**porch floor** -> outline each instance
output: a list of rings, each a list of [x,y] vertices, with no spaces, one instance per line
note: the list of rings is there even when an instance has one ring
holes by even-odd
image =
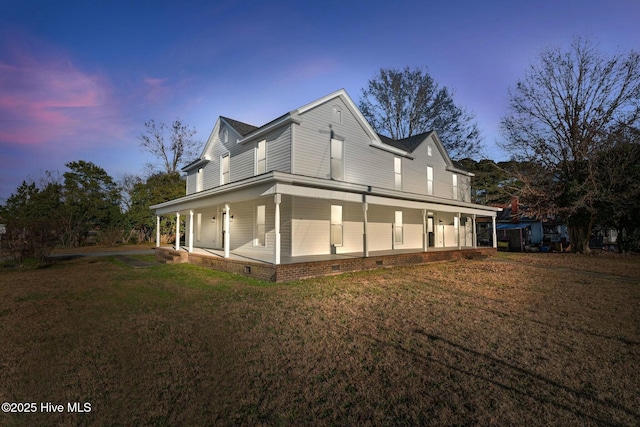
[[[351,252],[349,253],[295,256],[289,256],[281,255],[281,264],[290,264],[310,262],[341,260],[359,258],[364,258],[364,252]],[[250,253],[235,251],[230,251],[228,259],[233,261],[248,262],[273,265],[273,254]],[[369,257],[397,255],[413,253],[422,253],[421,248],[410,248],[405,249],[369,251]],[[209,257],[224,259],[224,250],[220,249],[202,248],[194,248],[192,253],[198,255],[211,256]],[[457,247],[447,247],[441,248],[429,247],[427,252],[437,252],[458,251]],[[189,252],[187,246],[180,246],[181,251]],[[475,249],[472,247],[463,245],[462,250]],[[162,246],[163,249],[176,249],[172,246]],[[476,249],[485,249],[488,247],[479,247]]]

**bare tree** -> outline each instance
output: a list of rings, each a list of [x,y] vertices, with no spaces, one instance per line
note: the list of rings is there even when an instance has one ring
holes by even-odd
[[[378,75],[368,82],[367,88],[363,89],[359,107],[365,117],[376,131],[394,139],[402,139],[434,130],[438,133],[450,156],[454,158],[475,157],[481,152],[481,143],[480,132],[472,114],[467,113],[465,109],[454,103],[452,92],[446,87],[440,87],[426,70],[417,69],[412,70],[407,67],[403,70],[389,69],[381,69]]]
[[[178,172],[180,166],[185,164],[195,159],[199,151],[197,151],[199,143],[192,138],[196,133],[195,128],[191,128],[178,119],[168,126],[164,122],[157,123],[152,119],[145,123],[146,132],[139,136],[140,144],[143,150],[148,152],[158,159],[164,172],[169,174]],[[152,171],[156,170],[159,165],[153,164],[148,164],[147,167]]]
[[[546,197],[553,202],[553,206],[567,221],[572,249],[582,253],[589,252],[588,242],[597,213],[598,188],[595,161],[609,146],[608,135],[614,127],[624,126],[633,127],[638,126],[640,117],[640,55],[636,53],[604,55],[590,39],[575,38],[568,52],[553,47],[542,51],[537,63],[531,65],[524,79],[518,82],[515,88],[509,90],[510,99],[509,112],[502,120],[501,127],[506,140],[501,146],[517,158],[541,166],[535,170],[545,179],[529,179],[530,186],[524,188],[523,197],[531,196]]]

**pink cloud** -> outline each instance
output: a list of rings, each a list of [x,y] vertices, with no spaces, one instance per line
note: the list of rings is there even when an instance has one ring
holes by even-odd
[[[143,77],[143,81],[145,84],[145,101],[150,104],[154,104],[161,103],[169,98],[172,94],[172,89],[165,84],[169,81],[165,78]]]
[[[108,124],[103,122],[104,117],[113,117],[114,113],[109,84],[103,77],[80,70],[65,54],[54,54],[30,49],[23,43],[16,43],[9,49],[3,49],[5,54],[0,60],[0,141],[16,144],[38,144],[78,135],[96,128],[109,128]]]

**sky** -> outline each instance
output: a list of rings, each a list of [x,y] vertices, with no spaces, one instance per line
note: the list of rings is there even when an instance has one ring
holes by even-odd
[[[55,0],[0,0],[0,205],[25,180],[38,180],[47,171],[63,173],[67,162],[82,160],[94,162],[117,180],[125,174],[145,175],[145,164],[153,159],[139,148],[139,138],[148,120],[169,123],[178,118],[196,130],[203,147],[219,115],[225,116],[258,126],[343,87],[357,104],[362,90],[381,68],[425,67],[438,84],[453,89],[455,102],[474,114],[482,134],[486,157],[499,161],[508,158],[495,143],[501,140],[499,121],[508,111],[508,87],[514,87],[545,47],[567,48],[575,36],[591,37],[605,54],[640,49],[640,2],[636,0],[554,0],[346,1],[323,0],[271,1]]]

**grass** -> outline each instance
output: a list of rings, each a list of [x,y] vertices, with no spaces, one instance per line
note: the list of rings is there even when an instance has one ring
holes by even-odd
[[[181,264],[135,269],[109,257],[74,259],[45,268],[1,269],[0,278],[0,402],[91,402],[89,414],[0,414],[0,425],[526,425],[638,425],[640,421],[640,258],[609,255],[586,257],[544,254],[500,254],[495,258],[373,271],[283,284],[272,284]]]

